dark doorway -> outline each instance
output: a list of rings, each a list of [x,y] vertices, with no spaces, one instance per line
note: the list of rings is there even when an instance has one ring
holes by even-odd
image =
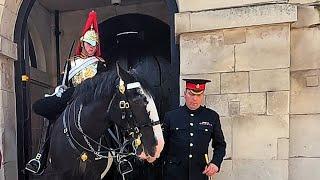
[[[136,68],[144,79],[146,79],[151,86],[151,90],[157,99],[157,104],[161,110],[159,111],[161,116],[168,110],[176,108],[179,104],[179,62],[177,45],[175,44],[174,29],[174,14],[178,11],[176,1],[165,0],[167,5],[169,18],[169,26],[158,19],[152,17],[139,14],[132,14],[114,17],[102,23],[100,27],[102,44],[106,45],[103,49],[103,58],[110,60],[111,64],[118,60],[128,69]],[[30,75],[28,58],[24,57],[28,50],[26,44],[28,38],[27,33],[27,20],[31,10],[36,0],[23,0],[19,10],[15,28],[14,40],[17,44],[18,54],[18,61],[15,61],[16,102],[17,124],[18,173],[21,180],[38,179],[55,179],[54,175],[48,177],[40,176],[36,178],[24,172],[25,163],[29,160],[32,150],[30,143],[34,141],[31,126],[31,120],[33,123],[33,118],[30,113],[32,100],[37,97],[32,97],[31,91],[37,93],[38,88],[27,82],[21,82],[21,74]],[[132,34],[116,36],[118,34],[127,31],[135,31],[139,32],[136,36]],[[41,90],[38,94],[42,94],[45,92]],[[32,45],[37,46],[37,44]]]
[[[103,58],[107,60],[112,67],[117,60],[122,66],[128,70],[134,69],[138,72],[139,76],[147,82],[151,91],[155,98],[156,104],[159,111],[160,118],[162,119],[164,113],[174,106],[174,102],[169,101],[179,94],[172,92],[172,89],[178,88],[180,85],[173,81],[172,80],[175,75],[175,67],[171,64],[170,41],[170,26],[163,22],[153,17],[140,14],[127,14],[114,17],[102,22],[99,26],[102,54]]]

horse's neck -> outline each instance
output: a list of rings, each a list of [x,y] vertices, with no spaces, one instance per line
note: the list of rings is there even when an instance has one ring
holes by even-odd
[[[107,110],[109,102],[102,101],[99,101],[91,103],[87,106],[83,107],[82,113],[81,123],[84,129],[85,133],[94,138],[98,138],[102,135],[109,124],[107,117]]]

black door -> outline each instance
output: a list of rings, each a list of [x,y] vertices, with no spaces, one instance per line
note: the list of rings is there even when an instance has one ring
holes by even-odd
[[[149,88],[155,99],[159,114],[161,120],[165,112],[171,109],[175,106],[174,102],[169,101],[175,97],[179,96],[174,89],[178,89],[180,85],[171,80],[178,68],[172,65],[170,57],[170,27],[165,23],[157,19],[150,16],[138,14],[128,14],[112,18],[100,24],[99,27],[101,41],[102,57],[108,61],[113,67],[115,63],[118,60],[122,66],[128,70],[134,68],[138,73],[141,78],[145,80],[150,87]]]

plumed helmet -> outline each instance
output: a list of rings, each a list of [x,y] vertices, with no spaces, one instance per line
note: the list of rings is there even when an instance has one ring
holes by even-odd
[[[76,55],[80,55],[81,53],[81,44],[82,42],[86,42],[93,46],[97,46],[97,50],[96,51],[95,56],[99,56],[101,55],[100,48],[99,39],[99,35],[97,19],[97,15],[95,11],[91,11],[89,14],[88,18],[82,32],[82,36],[80,37],[80,41],[77,48],[76,53]]]

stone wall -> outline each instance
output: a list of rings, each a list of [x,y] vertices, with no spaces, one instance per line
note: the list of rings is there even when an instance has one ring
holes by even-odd
[[[217,179],[274,179],[288,179],[289,128],[289,105],[290,73],[289,69],[290,61],[290,25],[286,23],[277,25],[254,26],[229,30],[225,29],[207,32],[184,33],[180,35],[181,69],[181,78],[190,77],[200,77],[214,80],[209,84],[205,99],[205,105],[217,111],[220,115],[228,145],[226,158],[222,171]]]
[[[320,162],[319,157],[319,143],[320,132],[317,128],[320,124],[320,107],[318,103],[320,99],[319,79],[320,75],[320,48],[319,44],[320,38],[320,11],[312,5],[314,1],[289,1],[290,4],[263,4],[267,1],[211,1],[203,0],[203,4],[196,5],[191,1],[178,1],[180,12],[175,15],[177,41],[180,45],[180,79],[188,77],[207,78],[212,80],[207,89],[204,104],[218,112],[220,116],[227,143],[227,154],[220,174],[214,179],[229,180],[245,179],[252,180],[284,180],[319,179],[320,175],[316,170]],[[184,83],[181,79],[181,103],[184,103],[183,96]]]

